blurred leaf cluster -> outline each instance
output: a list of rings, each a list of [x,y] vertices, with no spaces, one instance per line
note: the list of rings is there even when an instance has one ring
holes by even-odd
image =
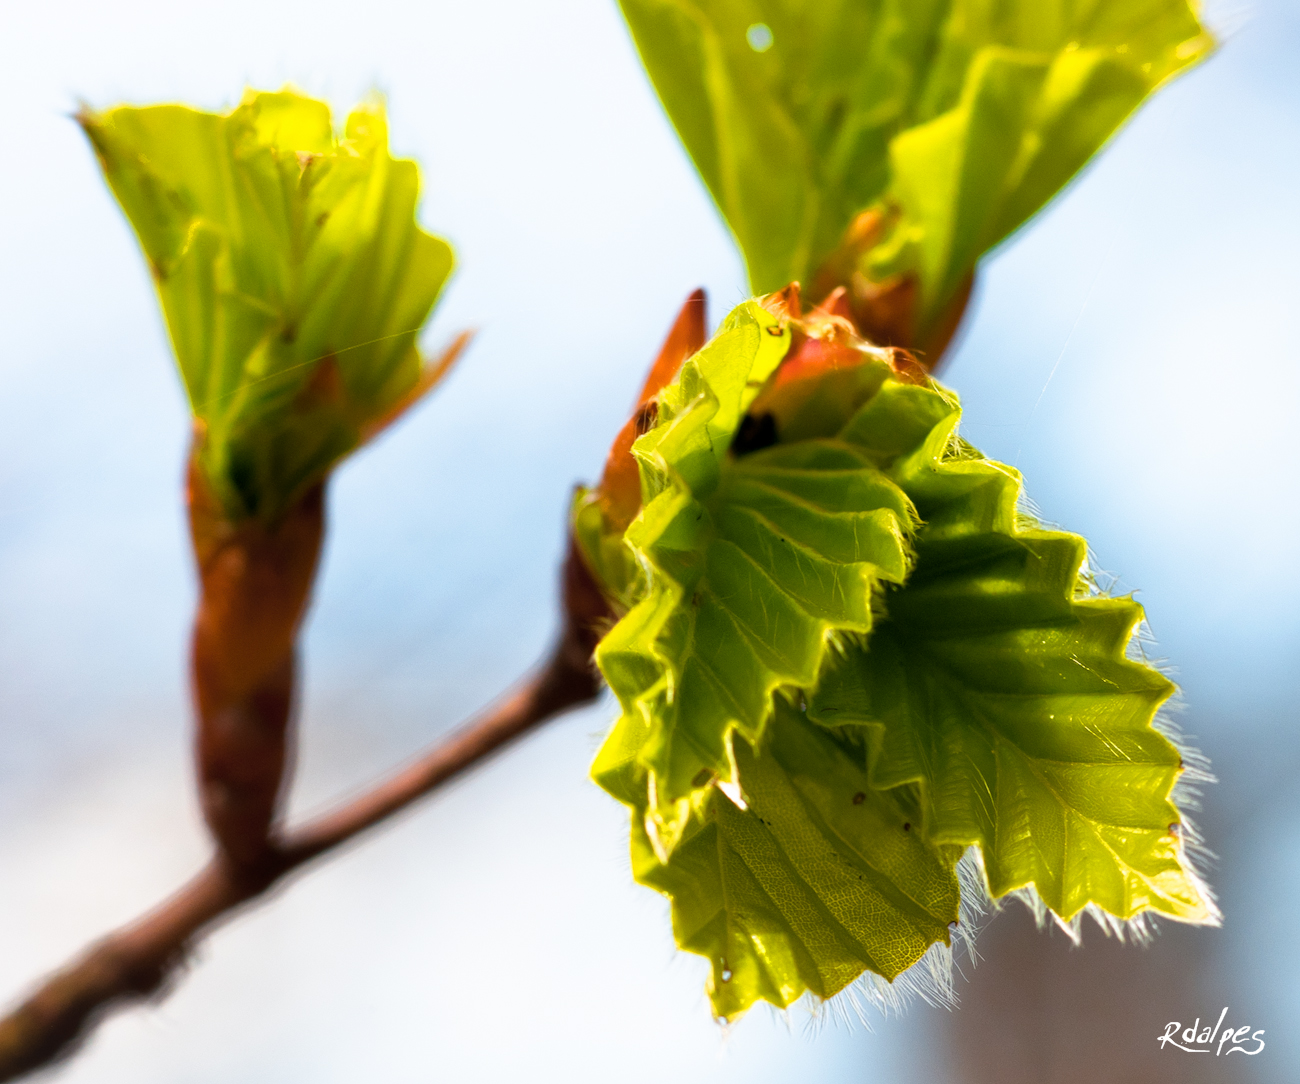
[[[914,339],[926,340],[983,255],[1029,219],[1087,162],[1152,90],[1205,55],[1213,44],[1185,0],[619,0],[643,61],[670,117],[743,253],[754,293],[773,292],[791,281],[847,286],[857,274],[864,290],[899,276],[914,276],[919,294],[912,319]]]
[[[384,111],[377,101],[354,110],[338,135],[326,105],[288,90],[277,93],[249,92],[234,111],[218,115],[179,105],[120,107],[79,117],[148,259],[195,419],[197,464],[230,519],[274,520],[338,461],[432,384],[438,373],[423,365],[415,341],[453,267],[450,245],[419,228],[415,220],[420,181],[416,163],[391,157]]]

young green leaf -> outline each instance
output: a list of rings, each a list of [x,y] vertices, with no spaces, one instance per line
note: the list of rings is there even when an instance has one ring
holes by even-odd
[[[224,115],[179,106],[123,107],[80,115],[111,187],[136,232],[150,265],[197,425],[196,459],[229,518],[274,520],[334,464],[431,386],[454,357],[454,349],[439,365],[423,366],[414,342],[452,268],[452,249],[414,222],[420,180],[415,162],[390,157],[383,106],[373,102],[351,113],[341,136],[334,133],[327,105],[286,90],[279,93],[248,92],[239,107]]]
[[[784,1006],[806,989],[824,997],[867,969],[891,979],[941,937],[952,907],[924,904],[930,923],[900,901],[922,902],[912,879],[951,869],[967,845],[979,847],[993,896],[1030,886],[1063,922],[1089,907],[1123,921],[1152,910],[1187,922],[1214,922],[1218,914],[1182,847],[1173,790],[1183,766],[1178,751],[1152,724],[1172,686],[1157,671],[1125,654],[1142,611],[1130,598],[1102,598],[1082,572],[1083,540],[1042,527],[1017,510],[1019,475],[981,456],[957,437],[957,401],[907,360],[855,341],[843,320],[818,311],[801,320],[788,295],[742,306],[658,396],[654,425],[631,446],[641,468],[643,507],[624,533],[599,518],[597,494],[579,502],[580,538],[598,578],[611,566],[623,576],[608,591],[624,615],[602,641],[595,656],[623,711],[592,766],[596,781],[633,809],[633,860],[638,879],[672,895],[678,943],[713,960],[712,997],[720,1014],[731,1017],[759,998]],[[923,851],[888,872],[894,911],[879,902],[880,878],[845,879],[846,868],[882,870],[872,848],[894,845],[889,823]],[[856,828],[838,825],[847,802],[864,806]],[[745,810],[718,794],[740,794]],[[610,564],[620,540],[627,557]]]
[[[1131,598],[1099,598],[1080,575],[1087,547],[1081,538],[1018,520],[1019,476],[955,443],[937,464],[899,476],[899,483],[916,503],[924,523],[915,540],[917,562],[905,587],[886,595],[887,618],[879,621],[866,648],[854,644],[828,666],[808,702],[808,717],[842,731],[864,728],[873,787],[920,786],[923,831],[936,845],[979,845],[994,898],[1028,885],[1065,922],[1091,904],[1124,921],[1148,910],[1200,924],[1218,918],[1213,903],[1186,861],[1179,833],[1182,816],[1170,797],[1183,765],[1178,751],[1151,723],[1174,686],[1156,671],[1124,654],[1143,612]]]
[[[749,301],[733,312],[717,337],[685,365],[678,378],[658,398],[657,425],[632,445],[642,471],[644,506],[622,539],[645,578],[642,595],[599,645],[596,660],[624,709],[623,728],[646,716],[656,720],[634,759],[649,775],[650,815],[666,852],[673,848],[689,814],[691,794],[715,778],[734,779],[730,747],[733,730],[752,743],[760,742],[777,688],[813,686],[837,634],[870,632],[874,600],[883,581],[901,583],[909,566],[905,540],[915,520],[911,503],[864,449],[829,440],[748,450],[736,445],[746,411],[788,348],[791,334],[787,322]],[[892,376],[889,364],[863,343],[852,371],[859,397],[875,394]],[[611,565],[607,546],[592,543],[590,529],[579,530],[598,573]],[[626,745],[628,735],[615,731],[609,749]],[[603,755],[597,775],[612,769]]]
[[[793,279],[811,285],[818,270],[838,249],[857,214],[876,208],[890,226],[887,237],[871,232],[875,251],[853,252],[841,285],[857,270],[876,283],[908,274],[920,280],[913,342],[924,340],[962,289],[978,258],[1026,221],[1073,176],[1152,90],[1206,54],[1212,44],[1186,0],[797,0],[778,5],[759,0],[619,0],[659,97],[742,250],[755,292],[774,291]]]
[[[784,1008],[809,991],[819,998],[831,997],[868,970],[891,981],[914,964],[934,943],[950,944],[949,924],[958,920],[959,888],[954,868],[962,848],[934,848],[912,827],[916,815],[902,792],[880,792],[871,787],[855,750],[842,748],[829,730],[810,723],[778,696],[768,740],[758,754],[741,738],[734,743],[744,809],[713,786],[697,796],[680,844],[667,858],[656,849],[642,806],[632,818],[633,869],[638,881],[671,896],[674,933],[680,946],[711,960],[707,989],[716,1015],[732,1020],[760,999]]]

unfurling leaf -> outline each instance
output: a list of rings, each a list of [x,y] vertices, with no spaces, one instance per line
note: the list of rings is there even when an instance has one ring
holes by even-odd
[[[390,157],[383,106],[374,102],[351,113],[341,136],[334,132],[327,105],[292,92],[250,93],[230,114],[205,113],[183,106],[121,107],[79,117],[150,264],[197,426],[196,460],[229,519],[275,520],[338,461],[431,386],[455,355],[424,367],[414,342],[453,266],[451,248],[415,224],[420,175],[414,162]]]
[[[716,338],[683,366],[679,379],[659,394],[656,425],[632,446],[641,470],[646,504],[623,536],[636,565],[650,572],[649,588],[597,648],[597,662],[624,709],[624,723],[649,713],[658,721],[637,754],[636,764],[650,774],[650,816],[669,849],[684,825],[699,779],[733,778],[729,745],[733,728],[752,743],[760,742],[778,688],[813,686],[836,633],[869,633],[873,603],[881,581],[901,582],[908,566],[904,540],[914,518],[910,502],[865,450],[849,443],[803,442],[738,453],[734,447],[745,413],[789,347],[789,324],[749,301],[733,312]],[[891,369],[882,353],[863,346],[862,363],[848,370],[862,395],[882,387]]]
[[[640,817],[632,818],[633,869],[639,881],[672,897],[674,931],[680,947],[710,958],[708,989],[716,1014],[733,1019],[759,998],[784,1008],[809,991],[821,998],[833,996],[868,969],[892,981],[937,942],[950,943],[949,924],[958,920],[959,890],[954,868],[963,848],[931,846],[912,826],[917,814],[904,793],[873,790],[852,746],[842,748],[830,731],[810,723],[778,697],[770,741],[764,753],[757,756],[742,738],[734,745],[744,810],[714,787],[697,797],[684,836],[670,857],[661,856]]]
[[[994,897],[1030,885],[1062,921],[1091,906],[1124,921],[1149,910],[1190,922],[1212,922],[1218,914],[1184,853],[1171,794],[1182,765],[1177,750],[1151,723],[1173,686],[1125,652],[1142,610],[1129,598],[1102,598],[1081,570],[1085,544],[1076,536],[1045,529],[1017,510],[1020,477],[957,438],[957,400],[902,354],[870,347],[824,309],[801,317],[795,291],[733,310],[719,332],[652,401],[654,421],[630,448],[640,468],[642,504],[626,531],[604,514],[599,490],[578,500],[576,534],[620,617],[595,656],[623,711],[592,767],[595,780],[633,809],[633,862],[638,879],[671,895],[678,944],[711,959],[710,993],[717,1013],[732,1018],[758,998],[785,1006],[806,991],[828,997],[867,969],[891,980],[947,935],[957,907],[956,861],[969,844],[979,847]]]
[[[918,285],[905,346],[933,339],[980,257],[1029,218],[1062,188],[1155,88],[1208,53],[1211,43],[1186,0],[795,0],[778,5],[757,0],[619,0],[660,99],[742,250],[755,292],[774,291],[793,279],[810,286],[827,261],[840,266],[816,296],[853,281],[867,298],[882,284],[912,278]],[[866,211],[875,228],[850,227]]]
[[[842,732],[861,730],[874,786],[887,789],[918,783],[925,834],[938,845],[978,844],[994,898],[1029,884],[1057,917],[1068,921],[1091,903],[1123,921],[1149,910],[1190,922],[1211,922],[1217,913],[1197,879],[1189,874],[1178,834],[1181,815],[1169,797],[1183,764],[1176,748],[1151,726],[1158,706],[1174,691],[1170,681],[1124,653],[1143,612],[1133,599],[1095,597],[1080,576],[1086,548],[1082,538],[1017,522],[1018,475],[957,445],[942,472],[919,472],[903,484],[925,522],[916,538],[916,564],[905,588],[887,596],[887,613],[865,648],[853,644],[826,669],[808,703],[808,717]]]

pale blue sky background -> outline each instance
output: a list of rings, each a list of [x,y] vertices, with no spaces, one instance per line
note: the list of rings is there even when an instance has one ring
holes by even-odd
[[[345,109],[371,87],[388,93],[394,150],[419,158],[426,175],[423,222],[456,243],[461,266],[427,335],[431,348],[468,324],[482,332],[460,369],[415,416],[340,472],[331,494],[332,533],[306,645],[307,690],[296,808],[306,808],[390,765],[490,698],[538,656],[551,632],[555,566],[570,485],[593,476],[682,297],[706,284],[716,318],[745,295],[738,258],[644,80],[612,0],[323,3],[54,3],[9,8],[0,19],[0,99],[8,104],[0,196],[0,999],[175,886],[206,853],[188,786],[184,652],[193,587],[178,493],[187,421],[146,270],[69,113],[77,105],[183,99],[212,109],[289,80]],[[966,337],[946,376],[967,404],[966,436],[1019,467],[1047,518],[1088,535],[1102,563],[1136,590],[1185,691],[1184,725],[1213,757],[1223,781],[1206,800],[1228,928],[1214,937],[1213,1000],[1268,1031],[1269,1049],[1245,1067],[1270,1082],[1300,1077],[1300,948],[1292,930],[1300,882],[1298,509],[1293,430],[1300,383],[1299,18],[1284,0],[1217,14],[1234,32],[1219,56],[1166,91],[1047,215],[989,263]],[[115,1018],[55,1080],[115,1084],[407,1081],[939,1081],[927,1015],[808,1038],[800,1013],[787,1025],[756,1012],[721,1043],[701,993],[702,963],[673,953],[662,900],[629,882],[622,810],[585,780],[587,763],[612,710],[608,703],[560,722],[209,941],[200,964],[159,1009]]]

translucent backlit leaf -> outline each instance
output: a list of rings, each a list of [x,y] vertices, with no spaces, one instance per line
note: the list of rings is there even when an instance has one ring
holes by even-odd
[[[632,851],[636,879],[672,897],[674,930],[679,946],[710,959],[709,995],[716,1015],[731,1019],[760,999],[784,1008],[809,991],[822,999],[834,995],[867,970],[892,980],[916,963],[933,943],[950,943],[950,924],[958,920],[959,889],[954,867],[962,848],[934,848],[914,828],[915,812],[904,793],[879,792],[870,787],[855,750],[842,748],[829,730],[810,723],[779,697],[765,749],[757,755],[743,739],[734,743],[744,809],[713,786],[697,796],[683,838],[667,859],[656,848],[643,816],[633,816]]]
[[[887,618],[879,622],[866,649],[854,644],[828,667],[809,699],[808,716],[829,727],[866,730],[872,784],[883,789],[918,784],[925,834],[938,844],[979,844],[993,896],[1029,885],[1057,916],[1067,921],[1091,904],[1122,920],[1149,910],[1190,922],[1212,922],[1217,914],[1203,887],[1190,872],[1179,834],[1180,813],[1170,796],[1183,764],[1177,748],[1152,726],[1154,714],[1174,688],[1160,673],[1124,654],[1143,612],[1133,599],[1096,597],[1080,574],[1086,547],[1082,538],[1017,521],[1018,475],[955,445],[939,468],[899,478],[925,522],[915,539],[917,563],[905,587],[886,596]]]
[[[644,591],[597,649],[597,662],[624,709],[624,728],[647,716],[656,721],[634,753],[635,770],[648,772],[651,821],[669,851],[686,822],[691,794],[715,778],[734,779],[729,737],[735,730],[751,743],[760,742],[777,688],[813,685],[837,634],[870,632],[875,599],[883,582],[901,583],[909,566],[905,539],[914,527],[912,504],[882,468],[875,448],[843,441],[813,440],[750,450],[736,445],[742,417],[788,348],[791,334],[786,322],[750,301],[733,312],[717,337],[684,366],[677,380],[657,397],[657,424],[632,446],[642,472],[644,506],[622,537],[633,567],[640,569]],[[849,372],[857,399],[892,400],[899,385],[884,355],[864,345],[853,351],[857,363]],[[596,771],[623,771],[627,735],[616,732]],[[578,532],[604,570],[612,561],[587,528]],[[940,400],[935,391],[907,386],[913,396]],[[903,434],[903,446],[923,440],[924,430]],[[619,583],[624,600],[633,585]]]
[[[1153,89],[1207,53],[1212,43],[1184,0],[790,0],[619,0],[639,51],[666,109],[743,252],[754,291],[774,291],[793,279],[810,285],[859,213],[878,207],[891,226],[857,268],[876,281],[911,272],[919,276],[918,336],[935,326],[980,257],[1033,214],[1074,175]]]
[[[618,572],[609,596],[624,613],[595,655],[623,710],[592,768],[598,782],[632,809],[636,877],[672,896],[677,941],[712,960],[711,998],[719,1014],[733,1017],[758,998],[783,1006],[806,991],[826,997],[868,969],[891,980],[945,934],[958,906],[954,863],[969,844],[979,848],[993,896],[1030,886],[1063,922],[1090,907],[1124,921],[1152,910],[1188,922],[1214,922],[1218,913],[1186,857],[1172,794],[1182,767],[1179,751],[1152,724],[1173,686],[1155,670],[1125,654],[1142,611],[1132,599],[1101,597],[1083,571],[1083,540],[1044,528],[1017,510],[1020,477],[958,439],[956,399],[907,360],[855,341],[844,322],[821,311],[802,319],[787,298],[745,303],[658,396],[654,422],[631,448],[641,467],[643,505],[624,533],[600,517],[598,493],[579,501],[580,536],[595,573]]]
[[[292,92],[250,93],[230,114],[205,113],[179,105],[116,108],[80,118],[150,264],[199,433],[196,458],[229,516],[272,518],[366,437],[412,401],[441,374],[438,366],[423,366],[414,342],[453,266],[451,248],[415,224],[419,179],[416,163],[390,157],[383,106],[374,102],[352,112],[341,135],[334,133],[327,105]]]

